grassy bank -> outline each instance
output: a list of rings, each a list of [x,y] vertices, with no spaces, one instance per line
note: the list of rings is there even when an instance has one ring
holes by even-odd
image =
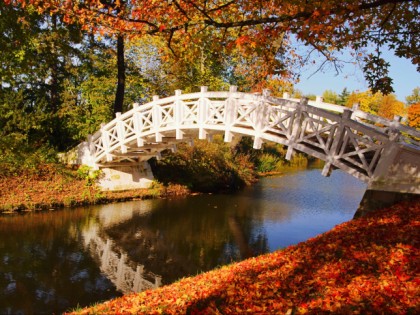
[[[69,168],[55,164],[45,164],[37,167],[36,172],[25,171],[14,176],[0,177],[0,212],[30,211],[55,209],[82,205],[106,203],[136,199],[143,199],[179,195],[186,195],[190,193],[186,187],[179,185],[171,184],[164,186],[158,183],[154,184],[151,189],[141,189],[128,191],[112,192],[101,192],[87,175],[79,170]]]
[[[76,310],[73,314],[420,314],[420,276],[419,272],[420,260],[420,200],[402,203],[364,217],[337,226],[330,231],[307,241],[273,253],[250,259],[190,278],[185,278],[174,284],[156,289],[129,295],[88,308]]]

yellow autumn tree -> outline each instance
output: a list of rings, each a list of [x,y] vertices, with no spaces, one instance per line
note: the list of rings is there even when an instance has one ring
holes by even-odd
[[[378,111],[378,115],[385,118],[389,119],[393,119],[395,115],[396,116],[404,116],[406,112],[404,103],[398,100],[394,94],[390,94],[388,95],[384,95],[381,100]]]
[[[400,116],[404,116],[406,112],[404,103],[398,100],[394,94],[384,95],[380,92],[374,93],[370,90],[358,93],[353,91],[349,96],[346,105],[348,107],[352,107],[355,103],[359,104],[359,109],[366,112],[383,117],[389,119],[393,119],[396,115]]]
[[[408,106],[407,113],[408,125],[414,128],[420,128],[420,87],[417,87],[413,89],[412,94],[406,97],[406,102]]]
[[[372,93],[371,89],[366,91],[362,92],[353,92],[350,94],[346,104],[347,107],[352,107],[355,103],[359,104],[359,109],[366,112],[373,114],[377,114],[381,103],[382,95],[381,93]]]

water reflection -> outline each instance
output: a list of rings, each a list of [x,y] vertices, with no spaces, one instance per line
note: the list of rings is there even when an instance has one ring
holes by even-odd
[[[100,270],[104,273],[109,280],[115,285],[116,289],[123,293],[138,292],[153,288],[159,287],[161,284],[161,277],[156,275],[152,276],[149,272],[149,277],[154,277],[154,281],[147,281],[143,265],[136,265],[132,267],[133,263],[128,258],[126,253],[114,250],[115,245],[113,241],[108,238],[104,241],[98,234],[94,232],[94,229],[90,229],[88,233],[83,233],[85,244],[92,256],[99,261]]]
[[[85,246],[93,258],[97,261],[101,271],[115,286],[117,290],[123,293],[138,292],[148,289],[155,288],[161,285],[161,277],[153,274],[144,270],[144,266],[132,262],[126,253],[120,249],[118,245],[113,240],[102,233],[102,230],[114,225],[128,221],[135,215],[143,215],[151,211],[153,206],[151,201],[144,201],[140,203],[136,202],[106,205],[99,208],[96,216],[96,220],[92,220],[82,229],[81,233],[83,237]],[[153,278],[152,282],[146,278]]]
[[[120,295],[113,284],[105,275],[101,273],[95,261],[86,252],[81,243],[81,238],[78,226],[85,226],[87,217],[83,211],[62,211],[54,213],[49,212],[10,217],[1,217],[0,222],[0,251],[1,255],[0,274],[0,314],[23,314],[60,312],[71,307],[88,304],[95,300],[99,301]]]
[[[236,204],[232,204],[232,196],[225,196],[197,196],[186,199],[160,200],[155,202],[153,211],[146,215],[135,213],[130,220],[123,221],[103,228],[102,232],[113,240],[117,240],[120,250],[127,253],[132,261],[143,266],[155,274],[162,276],[162,283],[170,283],[184,276],[212,269],[216,266],[268,251],[266,236],[260,233],[255,233],[258,229],[258,220],[251,220],[248,209],[243,210]],[[263,218],[259,218],[260,224],[262,227]]]
[[[82,306],[130,292],[142,290],[173,282],[182,277],[193,275],[228,263],[271,251],[302,241],[330,229],[337,224],[351,219],[363,194],[364,186],[344,173],[336,172],[328,179],[322,178],[318,170],[298,173],[281,177],[263,179],[259,184],[233,195],[202,195],[182,199],[148,200],[52,212],[35,213],[22,216],[0,217],[0,313],[58,313],[78,305]]]

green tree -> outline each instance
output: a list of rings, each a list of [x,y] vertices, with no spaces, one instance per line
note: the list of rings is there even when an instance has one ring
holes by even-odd
[[[58,16],[40,15],[35,11],[6,6],[1,2],[0,7],[2,17],[6,17],[6,21],[0,23],[3,45],[7,48],[2,56],[2,66],[0,70],[2,94],[8,95],[8,99],[2,98],[2,108],[5,112],[0,118],[3,122],[2,135],[22,134],[26,140],[28,145],[35,149],[44,145],[51,146],[61,150],[67,148],[69,144],[69,135],[59,115],[68,78],[71,77],[76,60],[80,61],[84,58],[81,50],[77,48],[82,39],[81,29],[74,25],[63,24]],[[6,118],[11,112],[16,118],[12,121]]]
[[[407,105],[411,105],[420,103],[420,87],[417,87],[413,89],[412,94],[406,97],[406,101]]]
[[[327,103],[338,104],[339,100],[339,96],[334,92],[330,90],[325,90],[322,96],[323,97],[323,101]]]
[[[350,93],[347,89],[348,88],[344,88],[341,93],[340,93],[338,97],[338,101],[337,104],[340,105],[345,106],[347,103]]]
[[[310,100],[315,101],[316,99],[316,95],[314,94],[307,94],[303,97],[309,98],[307,99]]]

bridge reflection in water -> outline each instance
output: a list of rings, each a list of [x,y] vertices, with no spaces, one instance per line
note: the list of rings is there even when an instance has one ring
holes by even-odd
[[[89,249],[95,259],[99,259],[100,263],[100,269],[116,287],[120,291],[124,293],[134,292],[138,292],[158,287],[161,285],[161,277],[154,274],[154,282],[145,279],[144,269],[144,265],[136,265],[136,268],[130,267],[134,264],[128,258],[126,253],[118,252],[115,248],[113,241],[109,239],[103,240],[93,228],[88,231],[83,233],[85,244]]]
[[[137,264],[131,261],[127,254],[122,250],[109,238],[105,236],[101,236],[100,229],[97,223],[87,225],[82,231],[84,243],[95,260],[99,260],[100,269],[106,276],[116,287],[122,293],[138,292],[158,287],[161,285],[161,277],[150,272],[145,273],[143,265]],[[115,204],[104,206],[99,214],[99,223],[104,227],[123,222],[131,219],[135,213],[146,213],[150,211],[151,207],[150,203],[144,202],[136,203],[136,207],[127,207],[127,204],[123,205]]]
[[[234,197],[227,195],[217,196],[203,195],[186,199],[168,200],[144,200],[140,202],[131,202],[101,206],[99,210],[81,230],[84,246],[90,254],[97,262],[100,269],[119,291],[124,293],[141,291],[173,282],[183,277],[212,269],[216,266],[225,264],[269,251],[267,239],[262,228],[263,216],[263,204],[257,200],[252,202],[253,206],[249,209],[250,201],[253,197],[247,194]],[[279,211],[277,220],[282,221],[291,214],[287,211]]]

